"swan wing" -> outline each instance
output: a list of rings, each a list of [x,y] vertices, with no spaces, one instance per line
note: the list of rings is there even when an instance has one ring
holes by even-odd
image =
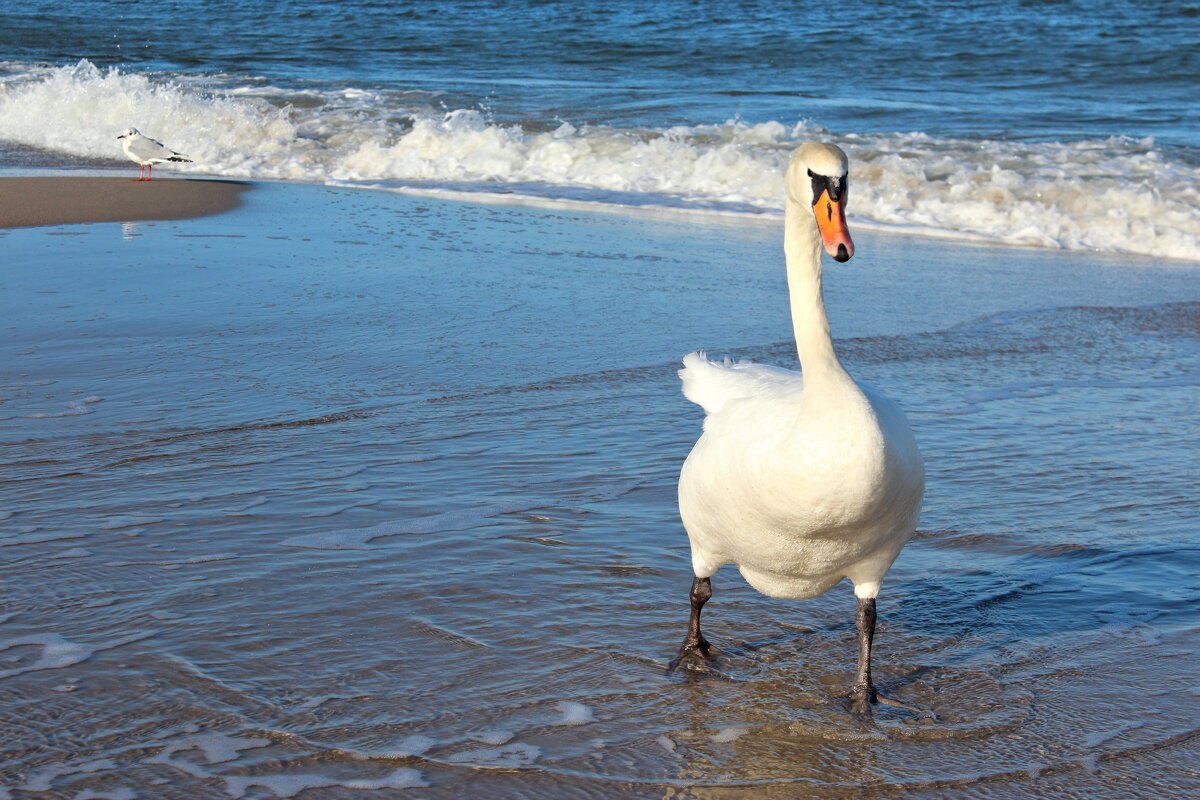
[[[728,358],[718,361],[709,360],[704,352],[693,352],[683,359],[684,368],[679,371],[684,397],[701,406],[709,416],[715,415],[730,401],[753,396],[760,397],[780,392],[797,392],[802,386],[802,377],[799,373],[777,367],[749,362],[735,362]]]

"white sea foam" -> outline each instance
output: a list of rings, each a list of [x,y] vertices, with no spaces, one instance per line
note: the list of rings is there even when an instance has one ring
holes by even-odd
[[[99,69],[85,60],[72,67],[8,66],[10,74],[0,79],[0,139],[82,157],[122,159],[115,134],[131,124],[195,159],[172,169],[234,177],[329,182],[412,191],[446,190],[530,195],[558,200],[778,214],[782,206],[782,170],[799,141],[818,136],[840,144],[852,159],[851,225],[1036,246],[1091,249],[1200,261],[1200,169],[1148,140],[1123,139],[1042,143],[934,138],[923,134],[838,134],[807,124],[729,122],[655,129],[557,123],[548,126],[505,124],[476,109],[434,109],[423,92],[387,92],[356,89],[286,89],[223,76],[152,75]]]
[[[134,790],[127,787],[121,787],[113,790],[101,791],[89,789],[76,794],[72,800],[135,800],[138,796]]]
[[[748,733],[748,729],[743,727],[729,727],[721,730],[711,736],[712,741],[719,743],[728,743],[736,740]]]
[[[391,748],[374,753],[382,757],[397,758],[420,756],[438,745],[437,741],[430,737],[419,734],[413,734],[404,738]]]
[[[519,742],[511,742],[494,748],[476,748],[452,754],[446,758],[447,762],[482,768],[492,768],[515,769],[532,766],[541,755],[541,749],[537,746]]]
[[[42,768],[33,773],[20,788],[30,792],[42,792],[50,790],[56,778],[70,776],[91,775],[116,770],[117,766],[113,761],[105,759],[79,764],[70,765],[64,764],[53,764]]]
[[[556,709],[563,715],[555,724],[570,726],[582,725],[594,721],[595,717],[592,709],[580,703],[571,701],[562,701],[556,704]]]
[[[182,737],[171,742],[156,756],[147,760],[152,763],[162,763],[180,767],[179,763],[171,758],[174,754],[196,750],[201,751],[208,764],[224,763],[236,760],[243,751],[257,749],[269,746],[272,740],[264,738],[249,738],[235,737],[215,732],[209,732]]]
[[[467,738],[471,740],[494,745],[502,745],[512,740],[516,736],[513,732],[501,729],[493,728],[486,728],[478,730],[472,732]]]
[[[87,660],[97,652],[116,648],[132,642],[147,638],[154,633],[138,634],[89,645],[72,641],[54,633],[32,634],[0,641],[0,653],[16,648],[34,646],[41,648],[37,659],[30,664],[0,670],[0,679],[36,671],[69,667]]]
[[[236,776],[227,776],[223,778],[230,796],[242,799],[252,787],[258,787],[266,790],[276,797],[292,797],[308,789],[319,788],[341,787],[356,790],[404,789],[428,786],[420,772],[410,768],[398,768],[383,778],[343,780],[327,776],[308,774],[257,776],[248,777]]]

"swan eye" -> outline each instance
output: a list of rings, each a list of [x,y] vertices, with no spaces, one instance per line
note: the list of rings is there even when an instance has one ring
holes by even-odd
[[[810,169],[808,172],[812,182],[812,202],[815,207],[824,193],[828,193],[829,199],[836,203],[842,202],[847,194],[848,186],[848,175],[843,175],[839,178],[816,174]]]
[[[829,188],[829,180],[826,176],[815,174],[811,169],[808,171],[812,184],[812,203],[815,207],[822,196]]]

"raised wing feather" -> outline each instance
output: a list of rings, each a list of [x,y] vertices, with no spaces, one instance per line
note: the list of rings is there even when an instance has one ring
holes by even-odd
[[[776,391],[795,392],[802,388],[802,377],[800,373],[777,367],[749,362],[736,363],[727,357],[720,362],[710,361],[703,352],[693,352],[683,359],[684,368],[678,372],[683,384],[682,390],[686,398],[702,407],[708,415],[715,415],[731,400],[752,396],[762,396]]]

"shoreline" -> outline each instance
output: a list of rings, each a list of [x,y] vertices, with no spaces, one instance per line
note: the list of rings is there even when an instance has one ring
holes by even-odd
[[[220,179],[164,178],[144,182],[122,177],[0,177],[0,229],[95,223],[182,219],[215,215],[235,209],[241,205],[243,192],[251,187],[251,183]]]
[[[100,176],[17,175],[0,177],[0,230],[73,224],[173,220],[211,216],[237,209],[243,202],[242,193],[258,185],[255,180],[215,177],[169,177],[143,182],[131,178]],[[748,213],[712,208],[605,202],[563,197],[544,197],[533,194],[474,191],[420,186],[346,182],[322,183],[295,181],[299,184],[491,206],[510,206],[553,211],[569,210],[602,214],[631,214],[669,218],[697,218],[713,224],[745,226],[781,226],[783,210]],[[1151,254],[1121,250],[1103,250],[1000,239],[973,232],[934,228],[913,229],[900,225],[863,219],[847,214],[853,231],[982,248],[1046,253],[1085,254],[1106,259],[1123,259],[1149,263],[1200,264],[1200,258]]]

